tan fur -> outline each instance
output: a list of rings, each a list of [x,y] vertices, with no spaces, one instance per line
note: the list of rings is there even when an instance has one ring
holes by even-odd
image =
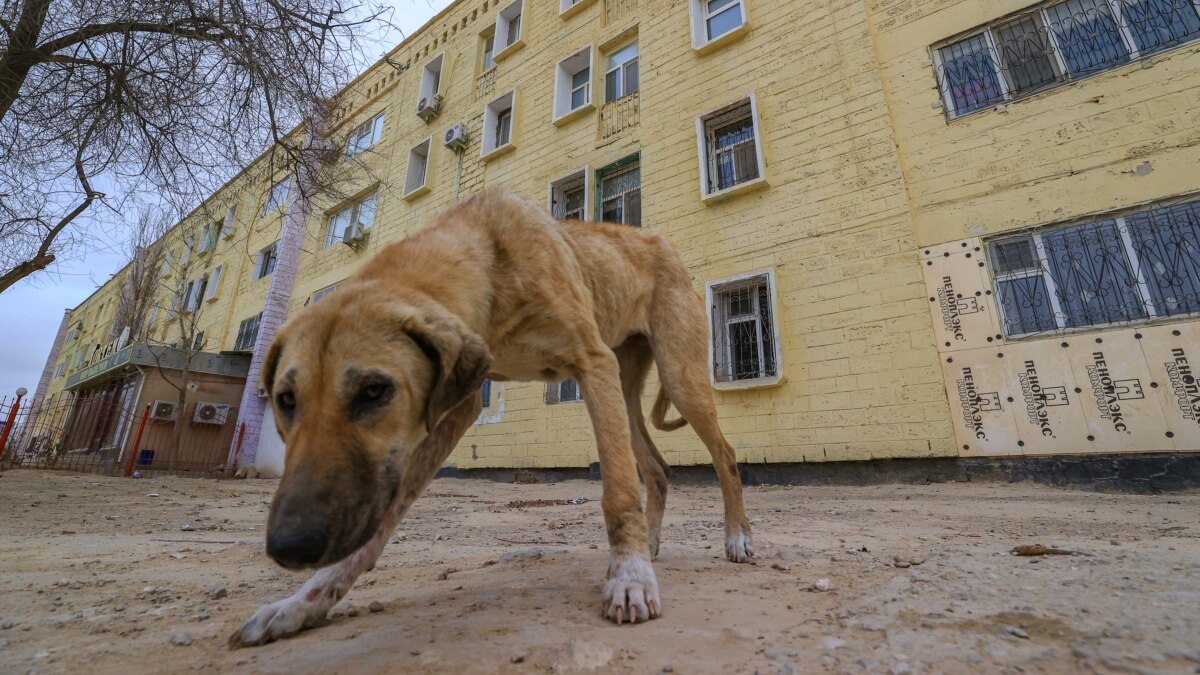
[[[265,361],[264,378],[287,449],[285,472],[270,514],[268,550],[280,563],[297,567],[341,565],[337,578],[358,575],[340,562],[374,544],[424,488],[478,412],[478,390],[485,375],[496,380],[557,381],[571,376],[578,380],[596,435],[603,484],[602,503],[613,559],[602,612],[615,621],[651,619],[662,610],[650,560],[657,552],[669,469],[649,437],[641,408],[641,393],[651,361],[657,365],[662,386],[650,418],[655,427],[668,430],[690,423],[712,454],[724,497],[727,556],[741,562],[753,554],[734,452],[718,428],[707,368],[707,320],[684,265],[665,238],[622,225],[555,221],[544,209],[504,189],[492,189],[467,199],[441,215],[435,225],[387,247],[328,298],[301,312],[280,330]],[[231,638],[231,645],[256,644],[295,633],[294,620],[273,627],[263,611]],[[297,531],[325,533],[328,546],[304,558],[288,551]],[[389,382],[393,393],[384,405],[358,406],[355,401],[375,401],[369,382]],[[643,514],[638,469],[646,482],[647,508]],[[669,422],[663,417],[673,402],[683,417]]]

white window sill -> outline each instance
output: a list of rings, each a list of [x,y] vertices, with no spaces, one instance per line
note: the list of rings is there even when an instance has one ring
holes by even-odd
[[[426,194],[428,194],[431,190],[428,185],[423,185],[403,195],[402,199],[407,202],[411,202]]]
[[[718,191],[702,195],[702,200],[705,205],[714,205],[723,203],[739,195],[764,189],[770,185],[765,177],[760,177],[755,179]]]
[[[510,142],[508,143],[485,153],[481,154],[481,161],[488,162],[496,158],[515,150],[516,147],[514,143]]]
[[[722,381],[724,382],[713,381],[712,385],[714,389],[724,391],[774,388],[780,386],[786,382],[786,378],[781,374],[769,377],[743,380]]]
[[[557,127],[561,127],[594,111],[596,106],[590,102],[565,114],[560,117],[552,119],[552,123]]]
[[[206,303],[213,302],[219,299],[219,296],[210,296],[212,297],[205,298],[204,301]]]
[[[580,13],[583,9],[592,4],[593,4],[594,0],[583,0],[573,6],[565,10],[561,11],[559,15],[561,19],[566,20]]]
[[[493,61],[498,63],[506,59],[525,45],[524,39],[518,39],[517,41],[507,46],[503,49],[493,55]]]
[[[701,56],[706,55],[738,40],[745,36],[749,32],[750,26],[748,22],[743,22],[740,26],[718,37],[703,43],[697,43],[693,42],[692,48],[696,55]]]

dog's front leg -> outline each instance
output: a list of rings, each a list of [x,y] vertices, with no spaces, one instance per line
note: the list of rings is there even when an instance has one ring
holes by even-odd
[[[293,595],[260,608],[245,624],[231,635],[228,644],[231,649],[259,645],[289,637],[324,620],[329,609],[345,595],[363,572],[372,569],[395,528],[479,413],[481,402],[479,396],[475,394],[450,411],[430,436],[411,454],[402,474],[400,492],[376,533],[365,545],[340,562],[319,570]]]
[[[602,612],[605,617],[619,624],[624,621],[637,622],[657,618],[662,608],[656,576],[652,567],[646,520],[641,505],[641,496],[628,419],[620,384],[618,361],[612,351],[601,345],[594,350],[579,377],[584,400],[593,424],[597,441],[602,483],[602,504],[610,545],[610,565],[603,593]]]

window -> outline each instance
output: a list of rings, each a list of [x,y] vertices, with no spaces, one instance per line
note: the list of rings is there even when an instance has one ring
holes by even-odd
[[[58,364],[53,377],[55,379],[62,377],[67,367],[67,361],[64,360]]]
[[[203,349],[205,342],[205,335],[204,331],[198,331],[194,337],[192,347],[192,351],[200,351]]]
[[[356,232],[364,232],[372,226],[376,211],[376,192],[372,193],[353,203],[333,213],[328,219],[324,242],[325,248],[345,239],[347,229],[353,227]]]
[[[262,316],[261,311],[259,313],[240,322],[238,332],[234,346],[233,351],[249,351],[253,349],[257,338]]]
[[[173,251],[168,250],[164,255],[160,272],[160,279],[169,277],[173,271],[174,253]]]
[[[221,237],[228,239],[234,235],[236,224],[236,219],[237,205],[234,204],[230,206],[225,215],[221,233]]]
[[[313,293],[310,299],[309,303],[315,303],[323,298],[337,290],[341,282],[338,282],[317,291]]]
[[[733,34],[740,28],[746,26],[744,0],[690,0],[693,36],[693,49],[700,49],[724,36]]]
[[[1115,217],[993,241],[987,246],[1006,336],[1014,337],[1159,318],[1200,314],[1200,200],[1187,203],[1148,209]]]
[[[495,59],[500,60],[506,57],[509,53],[522,45],[521,37],[523,0],[517,0],[502,10],[497,17],[495,33]]]
[[[411,149],[409,153],[404,192],[405,198],[413,198],[428,191],[426,187],[429,156],[431,145],[431,137]]]
[[[202,229],[198,254],[205,254],[215,249],[220,229],[220,222],[213,224],[205,225]]]
[[[560,0],[560,8],[559,13],[562,18],[566,19],[578,13],[584,7],[589,4],[589,0]]]
[[[484,156],[511,145],[512,141],[513,112],[514,108],[515,92],[510,92],[486,105],[484,113],[484,127],[481,154]]]
[[[715,383],[727,383],[777,378],[779,358],[773,308],[773,273],[761,272],[721,282],[709,283],[708,290],[712,334],[711,357],[712,376]]]
[[[600,201],[600,220],[606,222],[641,226],[641,203],[640,162],[636,157],[620,162],[597,172]]]
[[[486,379],[482,382],[480,393],[482,406],[485,408],[490,406],[491,402],[491,388],[492,382],[490,379]]]
[[[426,114],[422,112],[431,110],[432,114],[425,118],[427,122],[436,115],[440,101],[440,85],[444,55],[439,55],[427,64],[423,70],[419,90],[417,110],[419,115]]]
[[[553,216],[559,220],[585,220],[587,216],[587,193],[586,168],[552,183],[550,193],[550,209]]]
[[[182,308],[184,312],[192,312],[198,310],[203,299],[208,278],[209,277],[205,276],[188,282],[185,287]]]
[[[697,118],[697,131],[700,150],[702,195],[708,196],[763,178],[761,143],[757,122],[755,98],[751,96],[734,104]]]
[[[997,21],[967,36],[934,49],[937,74],[948,118],[987,108],[1063,82],[1100,72],[1200,37],[1200,4],[1190,0],[1068,0],[1041,5],[1016,17]]]
[[[258,252],[254,270],[255,280],[261,279],[272,274],[275,268],[277,262],[278,246],[279,242],[277,241]]]
[[[565,117],[570,113],[582,109],[591,103],[591,61],[592,49],[588,47],[572,55],[558,64],[556,74],[554,108],[554,120],[557,121]]]
[[[548,404],[555,404],[582,401],[582,394],[578,383],[574,378],[569,378],[558,383],[547,384],[545,395],[545,402]]]
[[[378,142],[382,136],[385,115],[381,113],[357,128],[351,133],[347,141],[345,152],[346,157],[352,157],[362,153]]]
[[[605,77],[605,102],[613,101],[638,91],[639,87],[638,54],[638,43],[633,43],[616,51],[608,56]]]
[[[219,265],[212,270],[208,277],[208,282],[205,287],[205,291],[203,301],[210,301],[216,299],[223,269],[223,265]]]
[[[268,192],[262,208],[262,215],[265,215],[284,206],[288,200],[290,195],[291,180],[290,176],[282,179],[273,185]]]
[[[494,53],[495,55],[495,28],[493,25],[486,33],[482,35],[482,46],[481,50],[482,56],[481,72],[489,70],[495,66]]]

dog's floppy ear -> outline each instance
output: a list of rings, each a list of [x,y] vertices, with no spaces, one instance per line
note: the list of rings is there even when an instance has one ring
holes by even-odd
[[[492,362],[492,357],[483,339],[472,331],[457,317],[449,314],[414,317],[406,321],[405,331],[423,351],[433,364],[433,384],[426,406],[425,419],[428,432],[432,434],[438,423],[447,412],[479,389],[485,379]]]
[[[282,349],[281,338],[277,335],[272,341],[264,358],[260,376],[260,386],[266,390],[268,395],[272,394],[275,376]]]

